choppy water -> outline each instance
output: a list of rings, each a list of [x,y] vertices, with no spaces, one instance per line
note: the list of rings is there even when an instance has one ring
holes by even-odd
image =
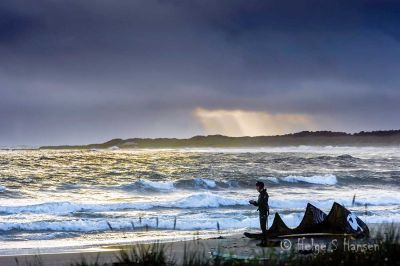
[[[248,204],[248,200],[258,197],[253,185],[257,179],[265,181],[270,195],[271,213],[280,212],[285,222],[290,226],[296,226],[301,219],[306,203],[310,202],[328,213],[334,200],[343,204],[369,223],[400,222],[400,147],[381,148],[365,147],[360,148],[332,147],[290,147],[286,148],[155,150],[106,150],[86,151],[0,150],[0,254],[11,249],[71,245],[78,246],[98,243],[119,242],[162,237],[171,238],[198,233],[208,234],[217,231],[217,223],[223,232],[259,228],[256,209]],[[352,207],[352,198],[356,193],[356,204]],[[140,230],[147,227],[147,231]]]

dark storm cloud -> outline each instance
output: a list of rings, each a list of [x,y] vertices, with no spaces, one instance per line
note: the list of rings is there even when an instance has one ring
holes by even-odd
[[[238,109],[262,111],[273,113],[301,113],[321,116],[321,121],[335,121],[321,126],[350,131],[365,129],[400,128],[400,122],[394,114],[399,112],[400,3],[393,1],[142,1],[4,1],[0,2],[0,129],[0,145],[19,144],[85,143],[99,141],[114,137],[153,136],[187,136],[202,133],[200,126],[191,115],[196,106],[211,109]]]
[[[0,10],[0,42],[3,43],[12,42],[20,36],[24,35],[35,27],[34,25],[36,22],[31,20],[29,17],[26,17],[21,14],[13,13],[15,12],[2,8]]]

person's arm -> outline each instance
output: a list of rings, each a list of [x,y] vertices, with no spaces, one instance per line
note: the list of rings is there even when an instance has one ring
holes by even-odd
[[[249,203],[257,207],[259,206],[258,202],[254,200],[250,200]]]

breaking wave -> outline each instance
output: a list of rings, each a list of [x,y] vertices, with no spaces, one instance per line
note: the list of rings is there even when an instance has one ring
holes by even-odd
[[[154,181],[143,179],[127,184],[116,186],[125,190],[131,190],[133,189],[166,192],[172,192],[178,189],[195,190],[199,188],[204,189],[227,188],[239,187],[246,188],[252,187],[256,180],[247,180],[243,181],[235,180],[231,180],[219,181],[207,178],[196,178],[192,179],[184,179],[173,181]],[[338,183],[337,177],[334,175],[315,175],[311,176],[289,175],[290,176],[278,177],[273,176],[269,177],[262,177],[258,179],[275,184],[284,183],[304,183],[316,185],[334,185]],[[112,189],[115,189],[113,185]]]
[[[287,182],[288,183],[305,183],[323,185],[333,185],[337,184],[337,177],[334,175],[322,175],[306,176],[302,176],[288,175],[290,176],[280,177],[265,177],[259,178],[273,183]]]
[[[113,189],[117,188],[129,191],[137,189],[142,190],[158,191],[163,192],[174,191],[175,189],[175,183],[171,181],[155,181],[144,179],[140,179],[136,181],[135,182],[116,186],[106,187],[106,189],[108,188]]]
[[[215,188],[217,186],[216,181],[210,179],[202,178],[198,178],[194,179],[195,184],[198,186],[211,188]]]
[[[139,219],[135,218],[131,219],[127,218],[95,219],[76,219],[45,221],[21,222],[4,222],[0,223],[0,231],[9,231],[13,230],[28,231],[45,231],[68,232],[87,232],[115,230],[132,230],[145,227],[162,229],[193,230],[213,230],[219,228],[223,230],[230,229],[237,229],[248,228],[259,229],[259,222],[257,217],[245,217],[241,216],[239,217],[213,219],[215,218],[202,218],[193,220],[181,219],[174,219],[174,217],[155,217]],[[400,221],[400,214],[388,216],[358,216],[362,219],[371,223],[388,223]],[[304,214],[300,211],[295,213],[283,214],[281,216],[284,222],[290,227],[296,227],[302,219]],[[269,225],[273,222],[272,214],[269,218]]]
[[[132,183],[116,186],[125,190],[139,189],[140,190],[147,190],[165,192],[170,192],[174,191],[178,188],[188,189],[205,188],[203,189],[216,188],[217,186],[217,181],[211,179],[205,178],[196,178],[192,179],[186,180],[185,179],[173,181],[153,181],[145,179],[141,179]],[[110,187],[113,189],[116,187]]]
[[[223,207],[244,206],[249,206],[248,199],[238,198],[227,196],[217,195],[207,192],[200,193],[193,193],[174,200],[145,201],[139,202],[100,203],[49,202],[38,204],[14,206],[0,206],[0,214],[36,214],[67,215],[75,213],[96,213],[130,210],[147,210],[156,208],[185,209],[202,209]],[[329,211],[335,199],[317,200],[311,200],[305,197],[295,199],[283,198],[278,198],[272,197],[269,202],[272,209],[282,209],[292,211],[302,209],[309,203],[315,205],[324,210]],[[361,196],[356,199],[355,204],[352,204],[352,199],[348,198],[338,201],[340,203],[346,206],[359,206],[364,207],[366,203],[369,206],[389,206],[398,204],[399,200],[399,196],[371,197]]]
[[[198,193],[190,194],[178,199],[169,201],[154,201],[132,202],[93,204],[80,203],[62,202],[51,202],[31,205],[19,206],[0,206],[0,213],[7,214],[30,213],[68,214],[78,212],[92,212],[113,211],[133,209],[140,210],[144,210],[154,208],[213,208],[225,206],[246,205],[248,204],[247,200],[237,199],[237,198],[221,196],[206,192],[202,193]]]
[[[154,181],[146,180],[142,179],[142,180],[137,181],[137,184],[142,187],[157,190],[167,190],[165,191],[173,190],[175,189],[174,182],[166,181]]]
[[[47,231],[70,232],[86,232],[114,230],[125,230],[146,227],[164,229],[191,230],[212,229],[217,229],[217,222],[220,229],[229,229],[251,227],[257,228],[258,222],[256,218],[233,219],[229,218],[225,218],[217,220],[213,219],[185,220],[181,219],[176,219],[176,225],[174,219],[170,217],[171,218],[161,218],[157,220],[154,218],[147,218],[140,221],[137,219],[129,219],[125,218],[113,219],[79,219],[60,221],[46,221],[24,222],[8,222],[0,223],[0,230],[3,231],[19,230],[26,231]]]
[[[287,176],[283,178],[281,178],[282,181],[287,182],[292,182],[294,183],[301,182],[313,184],[330,185],[334,185],[337,183],[337,179],[335,175],[324,175],[322,176],[316,175],[314,176]]]

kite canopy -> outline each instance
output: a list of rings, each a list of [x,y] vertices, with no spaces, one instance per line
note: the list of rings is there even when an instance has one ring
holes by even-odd
[[[272,224],[269,230],[267,230],[266,236],[267,238],[303,234],[347,234],[356,237],[367,237],[369,234],[369,230],[367,225],[353,213],[348,210],[343,206],[335,202],[332,207],[328,215],[327,215],[321,210],[309,203],[308,203],[302,220],[296,228],[292,229],[285,224],[278,213],[276,213]],[[245,233],[246,237],[257,238],[261,238],[263,234],[255,234]]]
[[[271,236],[275,236],[291,234],[292,230],[284,223],[279,214],[280,213],[275,213],[275,216],[272,224],[270,228],[267,232],[268,232],[268,236],[273,237]]]
[[[357,237],[363,237],[369,235],[369,230],[367,225],[359,218],[353,213],[348,210],[343,206],[335,202],[332,207],[328,215],[320,225],[321,229],[327,232],[334,233],[344,233],[353,235]]]
[[[323,211],[309,203],[308,202],[303,218],[298,227],[292,229],[292,233],[302,234],[303,233],[314,233],[317,227],[324,221],[327,216]]]

